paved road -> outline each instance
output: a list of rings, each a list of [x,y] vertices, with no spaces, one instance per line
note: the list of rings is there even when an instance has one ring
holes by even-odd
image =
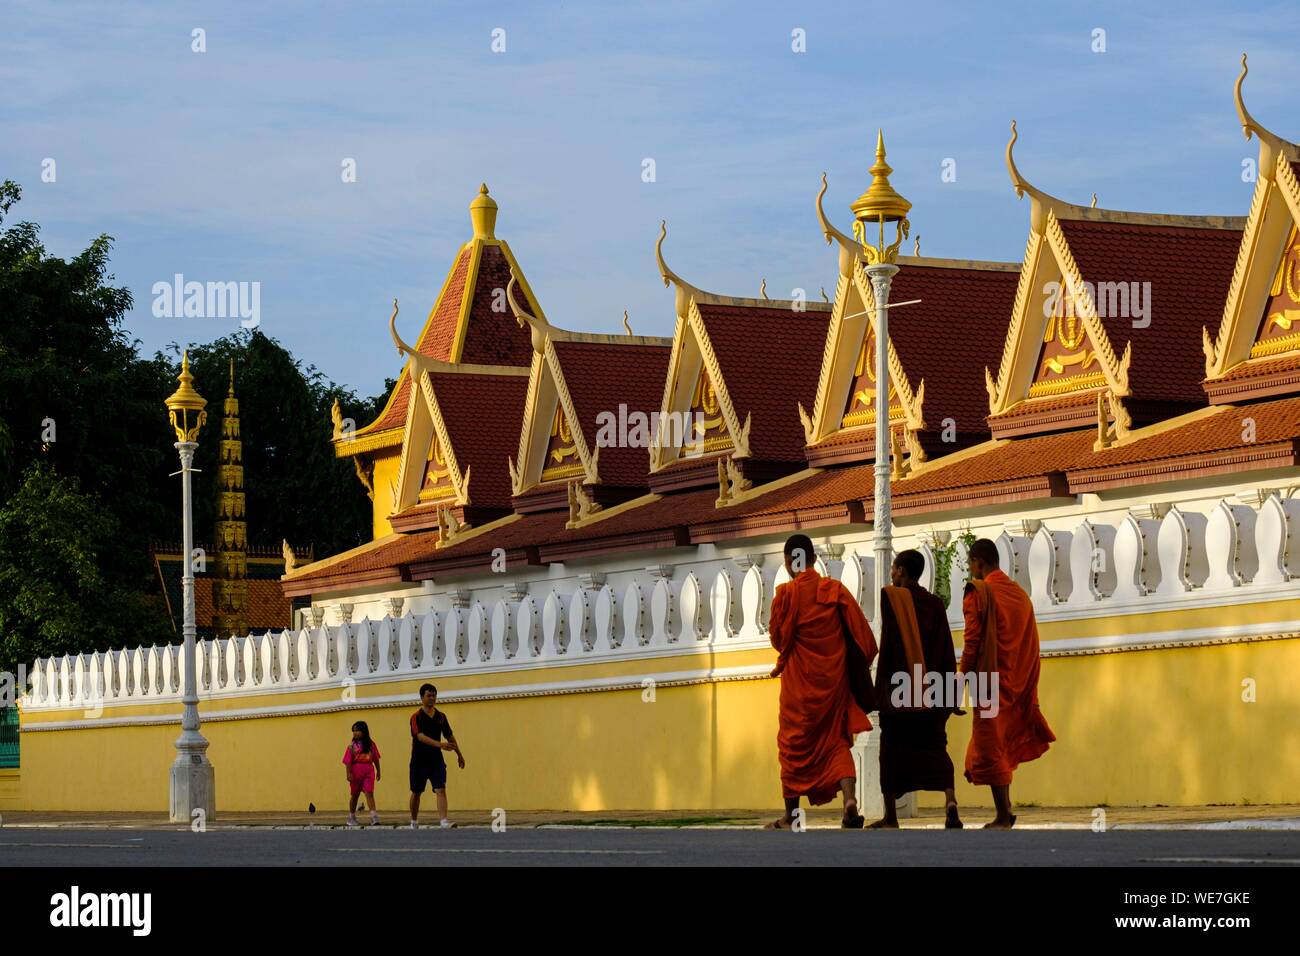
[[[514,828],[498,834],[487,828],[468,827],[451,831],[394,829],[215,829],[203,834],[169,830],[0,828],[0,853],[7,866],[393,866],[594,865],[598,866],[691,865],[1034,865],[1039,866],[1300,865],[1300,832],[1115,831],[1109,832],[1046,830],[1013,832],[918,830],[898,832],[847,832],[813,829],[801,834],[709,829]]]

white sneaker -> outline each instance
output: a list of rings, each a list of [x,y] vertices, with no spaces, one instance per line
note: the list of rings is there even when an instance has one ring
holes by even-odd
[[[377,812],[371,812],[370,817],[370,822],[371,826],[379,824],[379,817]]]
[[[458,825],[448,819],[445,818],[440,821],[440,827],[443,829],[455,828]]]
[[[350,828],[359,826],[356,816],[353,814],[349,814],[346,825]]]
[[[417,820],[411,820],[409,826],[410,829],[414,830],[418,830],[419,826]]]

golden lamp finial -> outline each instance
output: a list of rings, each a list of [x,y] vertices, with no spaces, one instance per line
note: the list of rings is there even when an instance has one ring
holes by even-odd
[[[907,216],[912,205],[892,187],[887,176],[894,170],[887,164],[882,130],[878,130],[875,162],[870,169],[872,180],[867,190],[850,206],[855,216],[854,237],[862,246],[869,264],[890,263],[896,261],[899,246],[911,228]],[[898,222],[896,241],[886,247],[884,239],[884,225],[888,222]],[[873,226],[878,229],[878,242],[874,245],[870,244],[868,228]]]
[[[187,350],[183,355],[182,369],[178,377],[180,384],[176,391],[164,401],[169,413],[169,420],[176,434],[178,443],[192,443],[196,441],[199,431],[206,421],[206,400],[192,387],[193,377],[189,369]]]
[[[470,204],[471,220],[474,232],[474,238],[490,240],[495,239],[494,232],[498,208],[498,204],[490,197],[487,185],[483,182],[480,187],[479,194]]]

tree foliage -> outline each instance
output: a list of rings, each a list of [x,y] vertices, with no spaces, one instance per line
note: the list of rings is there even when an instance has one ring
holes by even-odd
[[[101,234],[77,257],[66,260],[47,254],[35,223],[6,221],[22,194],[16,183],[0,185],[0,459],[0,668],[48,654],[163,642],[173,639],[149,556],[150,543],[180,541],[180,496],[174,440],[162,402],[176,387],[180,349],[145,358],[121,327],[133,298],[108,272],[112,238]],[[190,350],[197,387],[209,401],[209,423],[200,435],[195,493],[195,539],[209,539],[214,518],[221,407],[227,391],[229,359],[234,358],[242,427],[249,530],[252,541],[274,547],[284,537],[297,546],[312,545],[318,558],[365,541],[370,525],[369,504],[349,461],[333,459],[329,408],[337,396],[346,415],[367,423],[384,399],[360,399],[294,359],[282,345],[254,330]]]

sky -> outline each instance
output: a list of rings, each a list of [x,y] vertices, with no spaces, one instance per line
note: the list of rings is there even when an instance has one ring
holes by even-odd
[[[1011,119],[1018,120],[1017,165],[1031,184],[1066,201],[1151,212],[1245,216],[1253,184],[1242,181],[1242,161],[1258,154],[1238,125],[1231,95],[1243,50],[1251,56],[1245,103],[1265,127],[1295,140],[1293,9],[1285,3],[1103,3],[720,3],[444,2],[93,3],[4,0],[0,36],[0,173],[25,189],[13,218],[38,222],[49,254],[72,257],[102,232],[114,237],[113,274],[136,298],[125,328],[145,352],[211,340],[239,329],[238,318],[155,316],[153,286],[181,273],[187,281],[260,283],[260,328],[334,381],[371,396],[402,368],[385,328],[394,296],[402,302],[401,330],[413,341],[469,229],[468,204],[484,181],[500,206],[496,234],[509,243],[551,323],[573,330],[621,332],[624,308],[637,334],[672,335],[673,303],[653,260],[659,221],[668,220],[665,260],[687,281],[711,292],[756,297],[763,278],[773,299],[834,286],[837,254],[822,239],[813,208],[823,170],[828,174],[827,214],[849,232],[849,203],[867,187],[877,127],[884,130],[893,185],[912,202],[911,223],[926,256],[1019,261],[1027,239],[1029,203],[1014,196],[1003,159]],[[355,162],[355,182],[343,181],[346,160]]]

